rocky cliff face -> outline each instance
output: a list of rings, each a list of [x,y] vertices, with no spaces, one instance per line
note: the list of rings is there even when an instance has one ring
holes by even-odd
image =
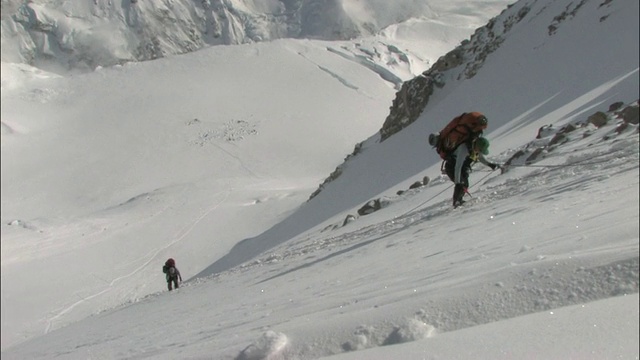
[[[444,87],[448,81],[452,81],[472,78],[482,66],[487,56],[499,48],[505,37],[515,24],[525,19],[530,9],[526,4],[520,1],[519,6],[510,7],[494,18],[485,26],[477,29],[470,39],[464,41],[456,48],[440,58],[431,68],[415,78],[404,83],[394,99],[388,115],[380,131],[382,142],[415,121],[423,111],[435,89]]]

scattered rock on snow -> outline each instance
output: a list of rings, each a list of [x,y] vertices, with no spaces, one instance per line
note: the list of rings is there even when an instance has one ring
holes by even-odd
[[[608,116],[604,113],[599,111],[592,115],[587,119],[587,122],[590,123],[599,128],[607,124],[608,118]]]

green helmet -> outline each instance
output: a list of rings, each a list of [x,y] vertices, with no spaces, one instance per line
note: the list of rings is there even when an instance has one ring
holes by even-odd
[[[487,155],[489,152],[489,142],[486,138],[482,137],[479,137],[475,142],[475,146],[478,151],[484,155]]]

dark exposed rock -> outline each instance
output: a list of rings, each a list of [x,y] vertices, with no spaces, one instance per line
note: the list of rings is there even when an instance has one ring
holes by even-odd
[[[348,214],[343,222],[342,226],[344,226],[351,222],[355,221],[356,219],[356,217],[354,215]]]
[[[606,114],[602,112],[596,112],[596,113],[590,116],[587,120],[588,123],[590,123],[599,128],[607,124],[608,118]]]
[[[623,132],[628,128],[629,124],[628,122],[622,122],[617,126],[615,131],[619,134]]]
[[[621,102],[616,102],[610,105],[608,111],[611,112],[615,111],[621,108],[624,104],[624,103],[620,101]]]
[[[529,163],[533,162],[538,159],[538,158],[542,153],[544,150],[544,148],[540,147],[533,151],[533,152],[530,156],[529,155],[525,161],[525,163]]]
[[[416,120],[421,114],[434,90],[435,82],[431,76],[424,74],[404,83],[392,103],[389,114],[385,120],[380,131],[382,142],[392,135],[398,132]]]
[[[523,150],[519,150],[513,155],[505,162],[504,166],[507,167],[521,157],[525,155],[525,153]]]
[[[409,189],[413,189],[422,187],[423,185],[424,184],[420,181],[417,181],[415,182],[409,186]]]
[[[381,209],[381,204],[380,199],[375,199],[368,202],[358,210],[358,214],[361,216],[367,215],[372,213]]]
[[[631,124],[638,125],[639,123],[639,108],[636,102],[636,106],[632,105],[625,108],[621,111],[621,115],[625,123],[629,123]]]
[[[343,168],[344,163],[336,167],[336,168],[329,176],[328,178],[324,180],[322,184],[319,185],[318,189],[311,194],[308,200],[310,200],[319,194],[324,188],[327,184],[336,179],[342,174]],[[345,158],[345,162],[352,157],[357,155],[362,149],[362,143],[356,144],[352,153]]]
[[[548,146],[552,146],[558,144],[560,144],[568,140],[567,136],[563,133],[558,133],[549,141]]]

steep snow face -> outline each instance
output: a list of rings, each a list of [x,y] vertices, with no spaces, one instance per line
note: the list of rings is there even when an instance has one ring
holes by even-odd
[[[356,1],[292,0],[231,0],[227,1],[213,0],[198,1],[180,0],[141,1],[135,0],[118,1],[106,0],[84,1],[44,0],[25,2],[9,0],[2,2],[2,61],[26,63],[57,71],[68,69],[91,70],[98,66],[109,66],[125,62],[146,60],[193,51],[209,45],[254,43],[282,38],[310,38],[330,40],[344,40],[377,33],[383,28],[413,19],[431,23],[445,20],[452,14],[474,13],[474,20],[457,25],[466,31],[464,35],[499,12],[509,1],[479,1],[472,5],[461,2],[434,1],[431,5],[418,0],[401,0],[390,2],[375,0]]]
[[[638,97],[638,0],[597,1],[543,0],[524,2],[504,13],[510,16],[530,2],[530,14],[509,32],[496,51],[485,54],[473,77],[459,76],[466,67],[452,68],[416,121],[380,144],[377,134],[363,143],[360,154],[342,168],[343,174],[311,201],[303,203],[320,180],[355,143],[375,132],[387,112],[392,90],[379,79],[390,67],[363,67],[365,58],[334,55],[343,48],[333,42],[286,40],[240,46],[217,46],[190,55],[113,67],[78,76],[31,79],[27,67],[11,67],[17,74],[12,81],[2,68],[2,358],[219,358],[266,357],[292,344],[298,359],[420,338],[439,333],[577,302],[638,292],[638,124],[625,127],[610,113],[607,125],[586,125],[568,135],[568,141],[551,146],[549,123],[555,128],[584,119],[618,101],[631,105]],[[461,111],[483,110],[490,118],[491,158],[505,164],[516,152],[544,147],[535,164],[514,161],[505,173],[474,171],[469,208],[451,209],[451,183],[440,175],[440,159],[426,144],[427,136]],[[185,278],[201,275],[176,292],[167,295],[161,265],[167,257],[175,257]],[[385,196],[384,209],[343,224],[364,202]],[[415,180],[418,173],[432,177],[430,185],[395,196]],[[627,344],[637,344],[637,330],[620,335]],[[368,54],[378,48],[353,45]],[[33,340],[3,352],[6,347],[29,339]],[[523,339],[501,342],[512,348]],[[544,124],[543,139],[532,140]],[[394,326],[407,330],[408,337],[399,335]]]
[[[482,111],[489,119],[489,128],[485,133],[503,149],[515,145],[512,135],[518,130],[537,131],[538,127],[557,121],[567,122],[586,116],[593,109],[606,110],[610,100],[630,102],[638,99],[638,2],[631,0],[612,2],[575,4],[567,0],[549,3],[520,1],[490,21],[489,25],[477,29],[472,37],[442,58],[423,75],[405,83],[398,93],[381,134],[368,139],[362,146],[363,155],[351,158],[345,167],[351,168],[330,186],[342,187],[340,181],[347,183],[367,181],[365,167],[378,166],[386,170],[380,176],[390,181],[379,181],[377,191],[385,191],[387,184],[401,181],[405,174],[397,171],[406,164],[388,158],[388,154],[402,153],[411,156],[418,154],[411,163],[415,174],[440,158],[434,151],[425,152],[426,135],[438,131],[451,119],[463,112]],[[372,189],[364,187],[355,191],[360,195]],[[339,203],[337,198],[326,199],[329,204]],[[580,110],[565,106],[567,103],[575,104]],[[615,61],[611,61],[611,54],[617,54]],[[362,196],[360,203],[370,200]],[[379,147],[380,138],[386,139]],[[318,196],[316,201],[325,201]]]

